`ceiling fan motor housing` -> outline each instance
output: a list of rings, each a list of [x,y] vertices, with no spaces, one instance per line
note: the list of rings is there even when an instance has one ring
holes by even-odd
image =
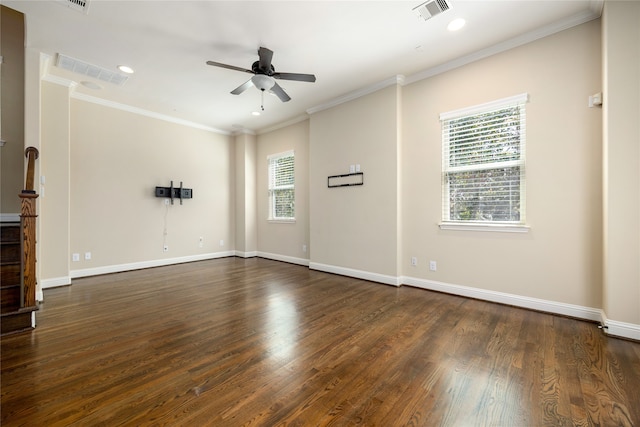
[[[257,74],[262,74],[270,76],[275,72],[275,69],[272,63],[269,68],[269,70],[265,70],[260,68],[260,66],[259,61],[255,61],[252,65],[252,71]]]

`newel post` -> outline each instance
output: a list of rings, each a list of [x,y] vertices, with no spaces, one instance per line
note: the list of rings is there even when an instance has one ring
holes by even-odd
[[[21,203],[21,222],[22,236],[21,245],[22,247],[23,267],[21,274],[21,307],[30,307],[35,306],[36,302],[36,223],[36,200],[39,196],[34,189],[34,181],[35,161],[39,155],[38,150],[34,147],[28,147],[25,151],[25,155],[28,159],[25,189],[20,193]]]

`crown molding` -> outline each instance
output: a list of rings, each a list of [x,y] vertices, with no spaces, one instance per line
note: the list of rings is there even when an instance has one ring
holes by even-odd
[[[66,87],[72,90],[78,85],[78,83],[72,80],[71,80],[50,74],[46,74],[42,77],[42,81],[44,81]]]
[[[601,10],[597,13],[597,7],[591,7],[590,9],[540,28],[473,53],[442,64],[422,71],[407,77],[405,84],[410,84],[454,69],[497,54],[523,45],[565,30],[601,17]],[[601,0],[594,0],[593,4],[601,3]]]
[[[282,128],[287,127],[292,125],[309,119],[309,115],[307,113],[297,116],[285,121],[269,127],[260,130],[256,133],[259,135],[265,134]]]
[[[159,113],[112,101],[77,92],[71,94],[72,98],[124,111],[177,124],[193,128],[221,134],[226,135],[231,135],[230,132],[211,127],[201,124],[177,118]]]
[[[256,132],[250,129],[244,128],[235,128],[231,134],[232,136],[236,136],[243,135],[243,134],[255,136],[256,134]]]
[[[405,84],[405,77],[402,75],[397,75],[392,77],[365,87],[334,99],[326,103],[310,108],[305,111],[310,115],[322,111],[359,98],[375,92],[390,86],[397,85],[401,86]]]

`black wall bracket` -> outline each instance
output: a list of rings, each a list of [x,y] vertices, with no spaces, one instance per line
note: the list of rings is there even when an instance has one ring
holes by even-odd
[[[179,199],[181,206],[183,199],[191,199],[193,196],[193,190],[188,188],[183,188],[183,184],[181,181],[179,187],[173,187],[173,182],[172,180],[169,187],[155,187],[155,196],[157,197],[170,198],[172,204],[174,204],[174,199]]]
[[[364,176],[363,172],[356,172],[352,173],[339,175],[328,176],[328,188],[359,186],[364,184]]]

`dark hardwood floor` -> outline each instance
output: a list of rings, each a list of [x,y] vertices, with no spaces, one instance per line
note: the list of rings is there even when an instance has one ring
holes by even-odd
[[[36,331],[1,338],[1,426],[136,425],[235,426],[249,425],[272,426],[362,425],[371,426],[421,425],[430,426],[640,426],[640,343],[607,337],[594,324],[541,313],[407,287],[397,288],[310,270],[304,267],[262,259],[229,258],[74,280],[73,286],[45,290],[45,302],[40,308]]]

